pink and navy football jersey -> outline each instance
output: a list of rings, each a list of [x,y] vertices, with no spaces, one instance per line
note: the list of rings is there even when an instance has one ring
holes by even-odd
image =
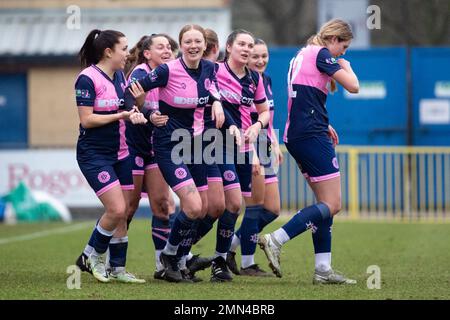
[[[124,89],[126,85],[125,78],[122,71],[116,71],[112,79],[96,66],[92,65],[80,73],[75,84],[75,91],[77,107],[93,107],[93,113],[98,114],[114,114],[123,109],[124,101]],[[77,159],[83,161],[89,161],[93,159],[97,159],[120,160],[126,158],[129,154],[125,136],[126,126],[124,120],[119,120],[103,126],[86,129],[80,124],[79,128],[80,132],[77,145]]]
[[[173,130],[182,128],[187,129],[195,136],[201,134],[204,129],[204,114],[205,106],[212,103],[220,98],[217,91],[214,65],[212,62],[202,59],[198,69],[189,69],[181,58],[159,66],[142,79],[138,80],[145,91],[147,91],[155,88],[159,88],[159,111],[164,115],[168,115],[169,119],[165,127],[155,128],[158,132],[164,130],[170,134]],[[125,106],[130,109],[133,105],[134,99],[128,89],[125,91]]]
[[[130,122],[127,122],[126,136],[128,145],[142,155],[152,156],[152,142],[153,126],[150,121],[145,124],[135,125]],[[146,93],[145,100],[142,112],[145,114],[149,111],[154,111],[158,110],[158,101],[159,97],[158,92],[158,88],[154,88]],[[147,63],[143,63],[136,66],[131,73],[128,80],[128,84],[139,79],[141,79],[148,75],[151,71],[150,67]]]
[[[252,108],[254,108],[254,104],[260,104],[265,102],[267,98],[265,92],[263,82],[257,72],[250,70],[243,78],[238,78],[229,66],[227,62],[219,63],[219,67],[217,73],[217,80],[223,107],[229,114],[238,127],[245,130],[252,125],[251,114]]]
[[[290,141],[300,138],[310,137],[320,133],[327,133],[329,124],[328,113],[326,109],[326,102],[331,76],[341,68],[340,66],[327,48],[314,45],[308,45],[300,50],[296,57],[291,60],[288,76],[288,117],[284,134],[284,142]]]

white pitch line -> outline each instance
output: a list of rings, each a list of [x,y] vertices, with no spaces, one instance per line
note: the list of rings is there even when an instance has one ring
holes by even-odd
[[[67,233],[85,228],[92,224],[92,222],[85,222],[60,228],[57,228],[46,231],[42,231],[24,235],[11,237],[7,238],[0,238],[0,245],[29,240],[40,238],[52,235],[58,234],[62,234]]]

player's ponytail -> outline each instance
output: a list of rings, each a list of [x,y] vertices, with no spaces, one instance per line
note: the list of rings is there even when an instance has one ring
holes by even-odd
[[[206,57],[210,55],[212,51],[213,48],[219,46],[219,42],[217,33],[211,29],[205,29],[206,39],[206,49],[203,54],[203,57]]]
[[[126,36],[124,34],[118,31],[112,30],[108,30],[102,31],[98,29],[93,29],[88,35],[85,41],[78,54],[82,67],[87,67],[93,64],[97,64],[103,57],[104,51],[107,48],[113,49],[115,44],[119,43],[119,39]]]
[[[352,40],[353,36],[352,30],[350,24],[342,20],[338,19],[332,19],[324,24],[320,29],[318,33],[312,36],[308,39],[307,44],[310,45],[326,46],[328,41],[330,41],[335,35],[339,42]],[[335,80],[331,78],[330,87],[330,91],[333,92],[337,89]]]

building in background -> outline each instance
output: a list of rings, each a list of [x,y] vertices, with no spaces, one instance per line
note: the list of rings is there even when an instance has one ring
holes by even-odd
[[[74,81],[80,69],[76,56],[88,33],[93,29],[116,29],[125,34],[131,47],[145,34],[165,32],[177,40],[179,31],[184,24],[195,23],[214,29],[221,39],[225,39],[231,28],[231,14],[227,0],[131,0],[108,0],[92,1],[88,0],[66,1],[51,0],[33,1],[19,1],[5,0],[0,3],[0,81],[0,110],[4,116],[0,117],[0,126],[3,132],[0,136],[0,148],[43,147],[74,147],[77,140],[78,117],[74,102]]]

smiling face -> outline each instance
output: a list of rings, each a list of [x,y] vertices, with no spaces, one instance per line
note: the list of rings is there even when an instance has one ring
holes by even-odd
[[[181,40],[181,44],[180,42],[183,58],[188,65],[194,65],[198,64],[202,57],[203,53],[206,49],[206,45],[204,35],[198,30],[192,29],[187,31],[182,35]]]
[[[337,57],[344,55],[349,46],[350,46],[351,40],[343,41],[339,41],[339,39],[335,36],[333,36],[331,40],[327,45],[327,47],[329,50],[332,56]]]
[[[124,68],[127,60],[127,58],[129,55],[127,39],[126,37],[120,37],[119,42],[114,45],[113,49],[109,48],[105,49],[105,56],[110,60],[111,66],[113,70],[119,70]]]
[[[248,34],[241,33],[236,36],[236,38],[231,45],[227,45],[226,49],[229,55],[229,59],[233,60],[233,62],[237,64],[246,65],[249,61],[250,56],[253,51],[254,47],[254,40],[252,36]]]
[[[249,68],[256,71],[262,74],[265,70],[269,61],[269,56],[268,49],[266,44],[258,44],[256,45],[255,45],[252,53],[250,56],[248,64]]]
[[[149,49],[144,50],[144,55],[149,62],[153,69],[154,68],[164,63],[166,63],[172,60],[172,55],[171,46],[167,38],[163,36],[159,36],[161,37],[156,37],[152,39],[152,43]]]

